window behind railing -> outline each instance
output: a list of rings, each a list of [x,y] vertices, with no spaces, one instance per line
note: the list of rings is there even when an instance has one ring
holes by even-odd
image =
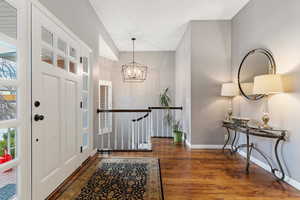
[[[99,107],[101,110],[105,110],[112,109],[112,85],[110,81],[99,81]],[[107,134],[112,132],[112,114],[107,112],[105,112],[99,114],[99,134]]]

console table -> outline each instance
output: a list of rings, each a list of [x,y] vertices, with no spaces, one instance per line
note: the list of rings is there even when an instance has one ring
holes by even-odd
[[[247,152],[246,167],[246,172],[249,173],[250,159],[250,155],[251,157],[252,150],[254,150],[260,154],[266,161],[270,167],[272,173],[276,178],[280,180],[284,180],[285,177],[285,173],[278,155],[278,146],[281,140],[282,141],[286,141],[287,130],[271,129],[266,129],[251,127],[231,121],[224,120],[222,125],[227,131],[227,139],[223,147],[223,151],[228,144],[231,138],[231,134],[230,130],[234,131],[234,136],[232,141],[231,144],[230,152],[232,153],[236,153],[240,148],[246,148]],[[250,136],[252,136],[268,138],[276,140],[275,146],[274,147],[276,160],[278,164],[279,169],[273,167],[269,158],[266,157],[263,152],[256,147],[255,147],[253,143],[250,143]],[[246,140],[247,140],[246,144],[242,144],[237,146],[235,146],[236,137],[238,133],[246,134]]]

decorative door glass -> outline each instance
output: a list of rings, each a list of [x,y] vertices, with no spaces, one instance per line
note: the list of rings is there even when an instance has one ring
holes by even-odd
[[[18,109],[23,105],[18,105],[21,101],[17,98],[17,94],[20,89],[20,77],[17,78],[19,61],[18,56],[18,49],[19,40],[18,42],[17,13],[17,9],[6,1],[0,0],[0,22],[6,22],[4,23],[0,23],[0,126],[1,124],[0,132],[0,199],[2,199],[1,194],[5,194],[4,199],[12,199],[17,198],[18,184],[17,178],[18,172],[18,168],[20,164],[20,159],[18,155],[19,146],[18,140],[21,133],[23,132],[19,132],[20,128],[19,114],[20,110]]]

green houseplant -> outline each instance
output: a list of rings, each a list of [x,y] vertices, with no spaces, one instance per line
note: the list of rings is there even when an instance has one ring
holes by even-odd
[[[174,134],[174,143],[177,144],[181,144],[183,141],[183,135],[182,126],[180,122],[181,121],[178,121],[174,120],[173,130]]]
[[[160,94],[160,102],[161,106],[166,107],[170,107],[171,103],[171,99],[168,93],[169,89],[170,88],[166,88],[163,92],[164,93]],[[172,119],[173,119],[171,114],[170,111],[171,110],[166,110],[166,113],[164,119],[168,124],[170,126],[172,123]]]

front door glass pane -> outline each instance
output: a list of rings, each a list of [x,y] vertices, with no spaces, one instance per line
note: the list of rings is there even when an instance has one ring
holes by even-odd
[[[66,61],[64,57],[59,55],[57,55],[57,66],[62,69],[65,69],[66,67]]]
[[[0,121],[16,119],[17,115],[17,93],[15,88],[10,86],[0,86]]]
[[[57,46],[59,50],[60,50],[66,54],[67,52],[67,43],[62,40],[59,38],[57,42]]]
[[[17,154],[16,148],[17,140],[16,142],[17,136],[16,129],[14,128],[6,128],[4,129],[0,129],[0,165],[5,163],[8,162],[9,162],[17,157],[16,152]]]
[[[48,30],[46,28],[42,27],[42,40],[51,46],[53,46],[53,33],[52,33]]]
[[[16,47],[13,45],[12,45],[0,40],[0,79],[7,80],[15,80],[17,77],[17,56]]]
[[[1,172],[0,173],[0,199],[3,200],[16,200],[17,198],[17,167],[14,167]]]
[[[49,64],[53,64],[54,56],[52,51],[47,49],[48,48],[42,48],[41,57],[42,61]]]
[[[16,39],[17,37],[17,10],[7,2],[3,0],[0,0],[0,32],[8,36],[8,37]]]

